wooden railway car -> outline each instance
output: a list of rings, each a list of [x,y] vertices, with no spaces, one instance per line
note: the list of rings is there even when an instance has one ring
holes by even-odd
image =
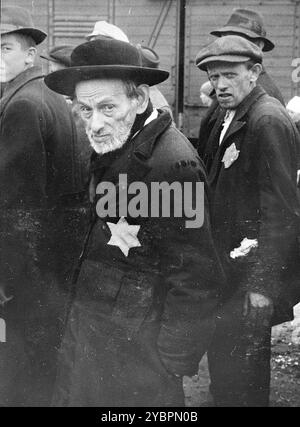
[[[299,92],[300,68],[300,44],[300,0],[135,0],[1,0],[2,6],[15,5],[26,7],[32,12],[35,23],[47,32],[49,36],[41,48],[46,49],[58,44],[67,43],[80,44],[92,29],[96,20],[106,20],[121,27],[128,36],[131,42],[144,44],[156,49],[161,59],[161,67],[170,71],[171,78],[161,85],[161,89],[173,108],[176,120],[186,135],[193,138],[197,135],[201,116],[204,110],[199,97],[199,88],[206,79],[205,74],[197,69],[194,64],[195,55],[201,47],[213,40],[213,36],[209,35],[210,31],[226,23],[233,7],[245,7],[263,13],[268,36],[276,45],[275,49],[265,55],[264,63],[282,91],[286,101]]]

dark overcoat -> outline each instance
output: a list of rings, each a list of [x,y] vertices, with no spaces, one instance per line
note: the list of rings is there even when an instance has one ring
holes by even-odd
[[[211,118],[210,125],[212,129],[203,157],[209,171],[209,182],[212,194],[212,227],[227,270],[230,288],[229,295],[238,289],[260,293],[272,299],[276,307],[274,323],[290,319],[292,315],[292,307],[299,297],[299,254],[297,240],[299,233],[299,196],[297,188],[297,160],[299,156],[299,135],[285,109],[276,99],[270,96],[258,85],[237,108],[235,116],[220,146],[219,139],[225,112],[215,113]],[[233,250],[240,247],[245,238],[257,241],[258,247],[252,249],[248,255],[234,258]],[[227,166],[223,160],[230,160]]]
[[[51,369],[54,365],[54,348],[58,343],[58,319],[61,314],[63,299],[57,284],[65,273],[66,265],[72,258],[72,245],[65,263],[60,262],[65,251],[63,229],[67,218],[62,213],[63,200],[77,191],[77,180],[75,162],[75,128],[70,111],[63,97],[49,90],[43,82],[43,76],[39,67],[33,67],[20,74],[11,82],[6,85],[0,104],[0,270],[1,277],[0,288],[0,316],[6,323],[6,343],[0,343],[0,370],[1,374],[0,395],[0,405],[46,404]]]
[[[219,294],[224,284],[224,275],[217,256],[212,239],[208,212],[206,179],[202,164],[190,143],[173,125],[169,113],[162,113],[159,117],[148,124],[120,150],[111,155],[107,164],[102,158],[95,170],[96,183],[108,182],[118,184],[119,174],[126,174],[128,183],[144,183],[149,190],[154,182],[204,183],[205,195],[201,203],[205,210],[203,227],[186,229],[186,217],[173,215],[164,217],[160,209],[158,216],[135,217],[130,211],[126,217],[129,227],[138,226],[137,237],[139,244],[134,244],[127,256],[120,248],[121,244],[111,245],[112,232],[110,223],[118,223],[119,219],[111,214],[97,219],[93,227],[77,285],[77,292],[70,315],[61,351],[61,362],[54,401],[54,405],[61,406],[183,406],[182,375],[192,375],[197,373],[199,360],[207,348],[214,329],[213,312],[219,300]],[[183,208],[183,200],[171,198],[171,203]],[[192,193],[194,206],[196,201],[196,192]],[[154,199],[149,198],[149,206],[154,203]]]

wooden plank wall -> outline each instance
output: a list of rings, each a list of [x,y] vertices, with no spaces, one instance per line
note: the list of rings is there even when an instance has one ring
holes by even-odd
[[[131,42],[147,45],[152,32],[167,0],[115,0],[115,24],[121,27],[128,36]],[[177,10],[176,1],[173,1],[161,31],[158,37],[154,48],[160,57],[160,67],[171,72],[171,77],[165,82],[160,85],[161,90],[167,98],[170,104],[174,105],[175,85],[176,46],[176,12]]]
[[[111,21],[109,5],[109,0],[87,0],[74,2],[74,0],[54,0],[53,28],[54,38],[54,44],[62,44],[69,43],[77,45],[85,41],[85,36],[92,32],[95,22],[102,20]]]
[[[292,82],[291,76],[293,69],[291,65],[293,58],[300,57],[300,2],[295,0],[187,0],[186,15],[186,47],[185,70],[185,132],[190,136],[196,136],[199,126],[199,118],[203,113],[199,97],[199,87],[206,79],[206,75],[195,67],[194,60],[199,49],[214,39],[209,32],[225,24],[233,8],[238,7],[245,7],[258,11],[264,15],[268,36],[275,43],[276,47],[272,52],[266,54],[264,62],[270,73],[276,81],[287,101],[295,94],[300,94],[300,86]],[[147,45],[155,25],[159,19],[168,0],[1,0],[2,5],[19,5],[27,8],[33,13],[33,17],[36,24],[54,36],[42,44],[41,48],[48,48],[50,44],[67,43],[77,44],[84,41],[84,37],[93,27],[95,21],[105,19],[121,27],[133,43],[139,43]],[[175,83],[177,17],[177,1],[173,0],[170,9],[156,43],[155,48],[161,59],[161,67],[171,72],[171,78],[161,85],[161,89],[171,105],[174,105]],[[49,7],[53,3],[55,7],[53,16],[48,15]]]
[[[76,45],[84,41],[84,36],[92,30],[95,22],[99,20],[106,20],[120,26],[128,36],[131,42],[147,45],[156,22],[159,19],[165,0],[70,0],[1,0],[3,6],[14,5],[25,7],[32,13],[35,24],[49,33],[49,39],[41,45],[40,51],[47,50],[51,45],[68,43]],[[165,21],[155,47],[161,59],[161,67],[172,72],[172,78],[162,84],[162,91],[172,105],[174,101],[176,50],[176,1],[172,1],[172,6]],[[54,4],[53,16],[48,16],[49,4]]]

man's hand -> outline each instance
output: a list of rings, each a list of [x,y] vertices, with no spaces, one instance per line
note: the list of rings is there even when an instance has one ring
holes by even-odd
[[[247,292],[245,298],[243,315],[248,318],[250,322],[257,324],[257,326],[262,325],[268,326],[269,322],[274,310],[273,305],[273,301],[269,298],[261,294],[252,292]]]

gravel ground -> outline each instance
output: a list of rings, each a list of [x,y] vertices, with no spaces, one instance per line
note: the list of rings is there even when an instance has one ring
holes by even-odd
[[[300,303],[295,309],[295,318],[293,322],[289,322],[275,327],[272,332],[272,371],[271,394],[270,398],[272,407],[300,407]],[[211,398],[208,390],[209,384],[209,376],[207,368],[207,360],[206,357],[200,362],[198,375],[191,378],[185,377],[184,384],[186,399],[186,405],[192,407],[205,407],[212,406]]]

